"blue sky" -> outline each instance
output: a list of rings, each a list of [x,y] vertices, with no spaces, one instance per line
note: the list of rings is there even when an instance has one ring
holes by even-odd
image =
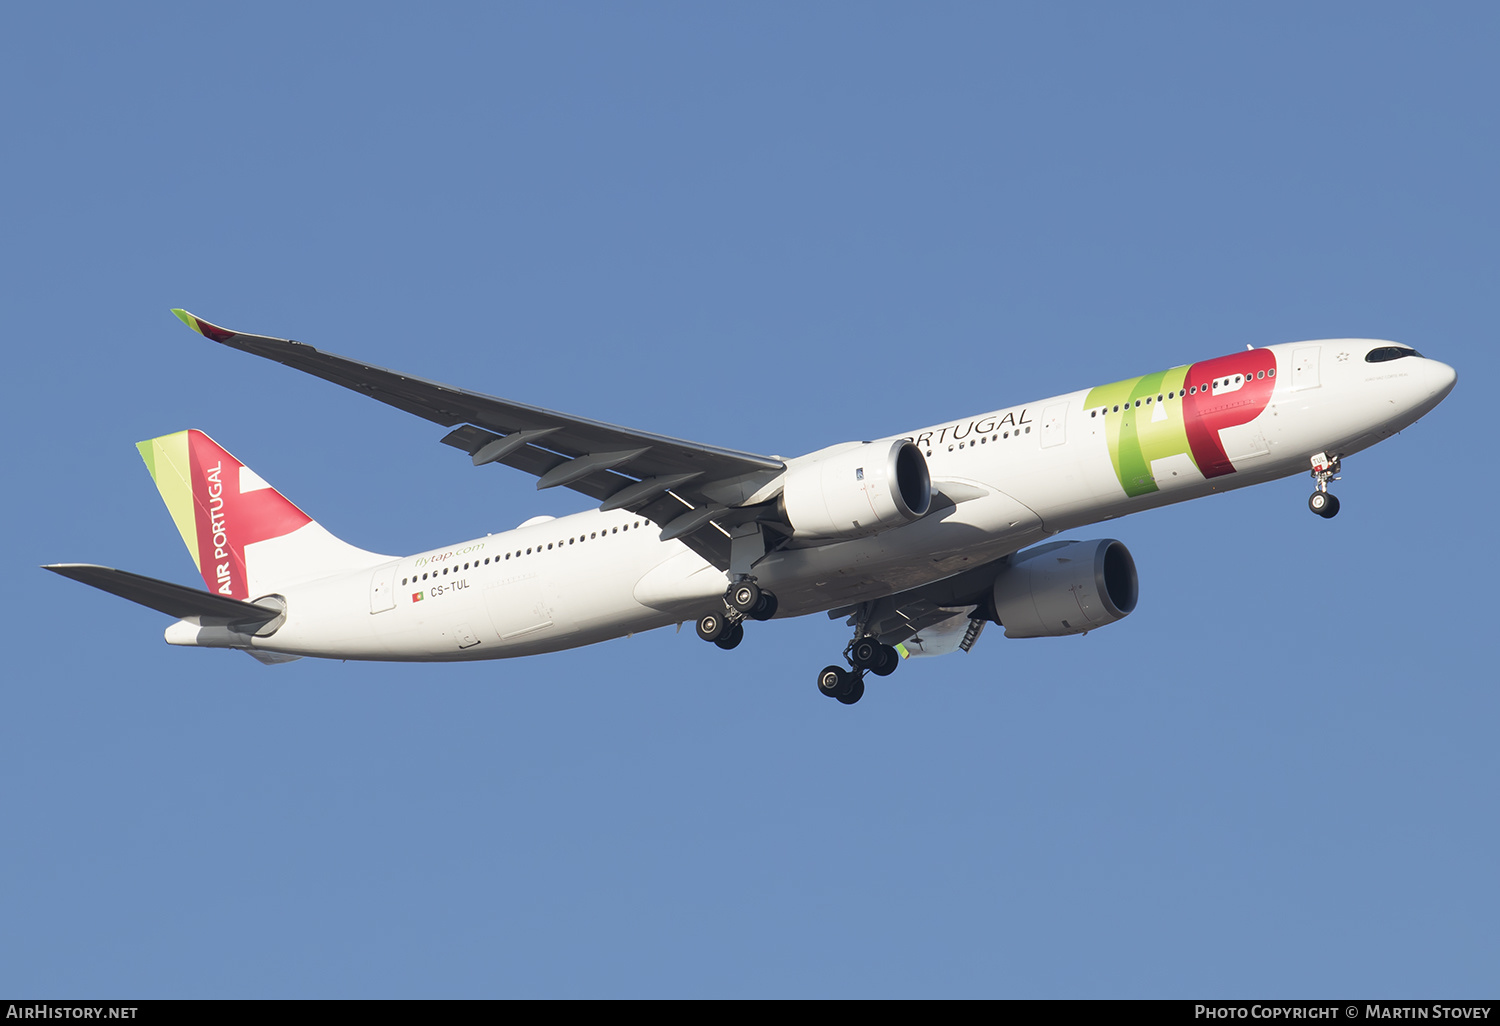
[[[1500,16],[1493,5],[901,4],[391,5],[37,5],[9,10],[0,43],[7,196],[0,294],[7,340],[4,743],[0,748],[0,993],[47,996],[1494,996],[1499,966],[1493,596],[1497,574],[1487,388],[1494,377]],[[192,584],[196,575],[132,443],[189,426],[203,428],[342,538],[375,551],[409,552],[587,506],[504,468],[473,469],[427,422],[197,337],[170,316],[171,307],[498,395],[724,446],[787,455],[988,410],[1261,344],[1331,336],[1393,337],[1458,368],[1457,391],[1421,424],[1346,462],[1338,520],[1310,516],[1304,477],[1131,517],[1079,535],[1123,539],[1141,569],[1141,607],[1126,621],[1080,639],[1008,641],[989,631],[971,654],[910,662],[851,709],[818,697],[813,675],[844,646],[845,628],[820,616],[758,625],[732,654],[668,630],[547,657],[466,666],[260,665],[237,653],[168,649],[165,618],[35,569],[47,561],[94,561]]]

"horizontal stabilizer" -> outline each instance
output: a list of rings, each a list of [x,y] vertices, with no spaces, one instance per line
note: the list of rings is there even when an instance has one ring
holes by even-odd
[[[177,618],[197,617],[212,617],[239,623],[266,623],[280,615],[283,610],[228,598],[200,590],[108,567],[88,564],[53,564],[42,568],[129,600]]]

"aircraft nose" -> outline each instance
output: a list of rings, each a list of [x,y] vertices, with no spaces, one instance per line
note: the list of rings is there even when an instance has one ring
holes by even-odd
[[[1456,370],[1449,365],[1433,360],[1428,360],[1428,373],[1432,391],[1430,396],[1439,402],[1450,393],[1456,384]]]

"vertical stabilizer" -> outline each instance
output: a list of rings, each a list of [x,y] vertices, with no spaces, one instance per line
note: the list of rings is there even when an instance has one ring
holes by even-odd
[[[330,534],[284,496],[201,431],[192,429],[141,442],[137,446],[209,591],[240,601],[267,594],[289,584],[384,562],[390,558],[352,547]]]

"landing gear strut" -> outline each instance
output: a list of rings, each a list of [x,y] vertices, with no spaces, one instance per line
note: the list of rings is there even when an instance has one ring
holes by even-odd
[[[1315,490],[1309,499],[1308,504],[1312,512],[1326,519],[1334,517],[1340,509],[1339,499],[1327,490],[1330,481],[1339,479],[1338,475],[1341,465],[1340,457],[1334,456],[1330,458],[1326,453],[1321,452],[1311,457],[1311,475],[1315,482]]]

